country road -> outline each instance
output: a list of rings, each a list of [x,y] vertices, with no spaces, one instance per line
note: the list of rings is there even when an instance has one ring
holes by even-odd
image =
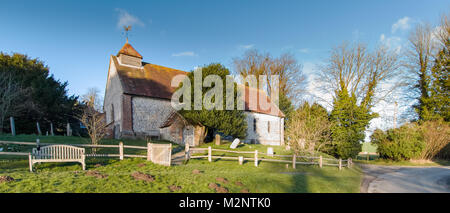
[[[383,166],[364,164],[360,165],[364,172],[364,178],[361,187],[361,192],[366,193],[450,193],[450,166],[430,167]]]

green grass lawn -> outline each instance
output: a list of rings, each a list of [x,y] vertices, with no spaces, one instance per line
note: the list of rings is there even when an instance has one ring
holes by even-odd
[[[261,162],[257,168],[252,161],[246,161],[243,165],[239,165],[237,161],[216,160],[209,162],[205,159],[192,159],[186,164],[167,167],[154,164],[143,159],[127,158],[122,161],[115,159],[87,158],[87,171],[95,170],[108,176],[104,179],[86,175],[86,171],[82,171],[80,165],[75,163],[49,163],[35,164],[35,173],[28,172],[28,162],[22,156],[22,160],[6,158],[0,160],[0,176],[12,176],[16,181],[0,183],[0,192],[87,192],[91,193],[104,192],[154,192],[161,193],[170,192],[169,186],[180,186],[179,192],[193,193],[200,192],[216,192],[207,186],[211,183],[215,183],[227,188],[229,192],[238,193],[245,189],[252,193],[258,192],[262,193],[307,192],[359,192],[361,177],[361,171],[357,165],[351,168],[344,168],[340,171],[335,167],[325,167],[321,169],[317,166],[302,166],[298,165],[296,169],[288,168],[282,163]],[[48,142],[53,141],[58,144],[61,139],[68,143],[78,143],[82,139],[74,137],[62,137],[58,139],[42,137],[41,142]],[[137,171],[152,175],[155,180],[151,183],[134,179],[131,174]],[[268,148],[261,145],[246,145],[238,148],[240,150],[251,150],[258,149],[264,150]],[[144,141],[124,140],[125,144],[141,145]],[[274,147],[277,154],[288,152],[280,147]],[[18,136],[22,137],[20,141],[33,141],[31,136]],[[227,183],[220,182],[216,178],[227,178]],[[105,143],[117,143],[117,140],[105,140]],[[193,174],[194,169],[200,170],[201,174]],[[6,140],[4,135],[0,140]],[[221,145],[223,149],[227,145]]]

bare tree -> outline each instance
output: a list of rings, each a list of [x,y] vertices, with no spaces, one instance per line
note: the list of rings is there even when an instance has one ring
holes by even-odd
[[[331,123],[328,119],[326,111],[324,108],[320,108],[316,105],[309,106],[309,104],[305,102],[300,108],[293,112],[291,117],[288,123],[287,128],[285,133],[287,140],[288,144],[292,147],[294,151],[298,154],[305,151],[311,153],[318,152],[322,150],[325,146],[331,142],[330,133]],[[319,113],[321,109],[322,113]]]
[[[99,109],[101,109],[101,100],[99,97],[99,90],[95,88],[90,88],[87,93],[83,96],[83,102],[85,106],[82,112],[78,117],[80,121],[86,128],[89,136],[93,145],[98,145],[101,139],[105,137],[107,130],[106,126],[107,126],[105,114],[100,112]],[[96,150],[94,147],[93,151],[95,154]]]
[[[396,75],[400,73],[401,64],[399,56],[395,51],[390,50],[386,47],[382,45],[378,46],[372,53],[368,50],[365,44],[359,43],[351,45],[345,43],[332,49],[330,56],[323,65],[318,65],[318,70],[317,81],[321,83],[319,88],[325,93],[335,95],[337,91],[340,91],[345,88],[349,91],[351,95],[355,95],[359,103],[365,106],[369,109],[381,100],[385,100],[395,89],[401,85],[401,81],[392,81]]]
[[[260,53],[256,50],[249,50],[240,58],[234,58],[233,61],[235,68],[235,73],[240,75],[245,78],[249,75],[254,75],[257,79],[257,86],[260,86],[259,77],[261,75],[266,75],[267,77],[265,86],[269,95],[276,83],[271,82],[270,75],[279,75],[279,91],[289,97],[298,101],[304,89],[306,79],[302,71],[302,66],[297,61],[293,55],[289,53],[285,53],[278,57],[273,57],[268,53]]]
[[[26,92],[26,90],[22,88],[19,84],[14,81],[11,75],[4,73],[0,73],[0,133],[4,132],[3,131],[4,121],[7,116],[10,116],[19,111],[23,107],[25,103],[19,101]]]
[[[428,121],[423,123],[420,128],[422,129],[423,134],[425,143],[425,147],[421,154],[421,159],[427,160],[431,160],[437,156],[440,151],[450,143],[450,124],[441,120],[439,121]]]
[[[441,16],[440,25],[434,33],[434,35],[438,40],[441,46],[445,48],[447,43],[450,42],[450,24],[449,15],[444,14]]]

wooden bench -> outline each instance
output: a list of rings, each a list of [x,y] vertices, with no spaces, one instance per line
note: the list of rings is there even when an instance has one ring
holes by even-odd
[[[43,162],[77,162],[81,163],[83,171],[85,168],[85,150],[86,149],[68,145],[50,145],[39,148],[41,149],[37,151],[37,148],[33,148],[32,153],[29,154],[29,162],[30,172],[34,171],[33,170],[33,164]]]

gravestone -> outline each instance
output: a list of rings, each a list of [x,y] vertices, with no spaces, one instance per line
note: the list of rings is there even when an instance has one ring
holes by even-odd
[[[10,117],[10,121],[11,131],[12,136],[15,136],[16,135],[15,126],[14,118],[12,117]]]
[[[237,148],[238,144],[239,146],[240,141],[237,137],[232,143],[230,146],[231,149],[233,149]]]
[[[68,133],[65,135],[69,136],[72,136],[72,131],[71,130],[70,123],[67,123],[66,132]]]
[[[38,135],[42,135],[42,133],[40,127],[39,122],[36,122],[37,129],[38,133]]]
[[[53,125],[54,124],[50,123],[50,132],[51,136],[54,136]]]
[[[221,143],[221,138],[219,134],[216,134],[215,137],[215,145],[220,145]]]
[[[274,152],[273,151],[273,147],[268,147],[267,150],[267,155],[272,156],[273,156]]]

